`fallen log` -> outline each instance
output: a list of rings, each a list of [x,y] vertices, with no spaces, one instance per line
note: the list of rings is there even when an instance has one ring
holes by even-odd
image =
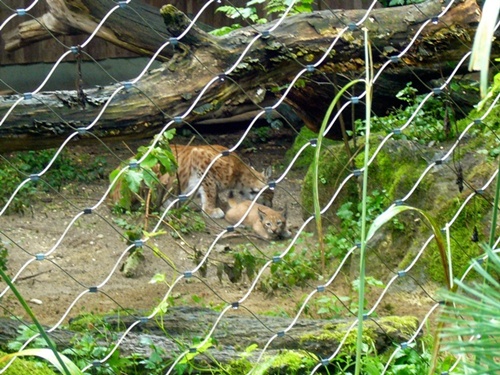
[[[343,319],[329,320],[300,319],[292,325],[293,320],[289,318],[250,315],[243,312],[227,313],[219,323],[212,337],[217,344],[209,348],[206,352],[196,356],[194,360],[198,365],[207,366],[225,365],[240,358],[245,349],[256,344],[257,348],[248,359],[251,362],[256,360],[261,351],[266,345],[270,337],[277,334],[278,338],[271,342],[266,351],[266,356],[274,356],[285,350],[299,351],[309,353],[314,357],[323,358],[330,356],[337,348],[352,321]],[[209,309],[192,307],[171,307],[161,320],[161,327],[155,320],[148,320],[138,325],[128,334],[120,345],[121,356],[135,355],[139,358],[148,358],[152,352],[152,345],[144,344],[143,338],[147,338],[163,356],[163,360],[168,363],[176,359],[179,354],[190,348],[194,338],[203,338],[218,320],[219,313]],[[414,317],[383,317],[364,321],[364,342],[373,344],[379,354],[394,348],[394,344],[406,343],[418,328],[418,320]],[[70,322],[70,329],[59,329],[53,331],[50,335],[60,351],[74,346],[80,333],[70,330],[75,327],[87,334],[92,334],[92,325],[105,324],[107,328],[115,332],[122,332],[140,317],[129,312],[123,314],[98,318],[86,316],[74,319]],[[0,350],[6,350],[7,343],[16,337],[20,321],[0,317]],[[344,345],[338,357],[352,356],[355,349],[353,345]],[[95,341],[108,348],[113,342],[103,342],[101,330],[96,330]],[[355,329],[349,334],[355,337],[356,333]],[[293,327],[284,333],[289,326]]]
[[[231,73],[226,76],[220,75],[235,63],[252,40],[272,27],[273,23],[243,28],[221,38],[213,37],[194,26],[183,39],[176,39],[187,27],[190,20],[173,6],[165,5],[159,13],[147,5],[136,8],[125,6],[113,14],[98,35],[125,48],[147,55],[152,55],[161,44],[172,43],[159,54],[165,63],[133,85],[125,83],[101,88],[85,88],[75,91],[28,93],[19,105],[7,115],[20,95],[0,96],[0,120],[6,118],[0,128],[0,150],[7,151],[54,147],[80,128],[81,132],[72,139],[80,142],[93,141],[97,137],[107,141],[150,137],[155,134],[170,120],[183,116],[209,81],[219,76],[219,80],[212,84],[192,111],[172,126],[224,123],[248,119],[247,113],[258,111],[275,103],[298,72],[321,58],[341,29],[362,19],[366,10],[331,10],[290,16],[273,32],[260,38]],[[410,81],[419,81],[416,86],[426,85],[434,79],[447,75],[470,48],[473,35],[480,16],[480,8],[475,0],[466,0],[455,4],[437,22],[428,25],[399,62],[395,62],[379,79],[375,87],[374,110],[381,112],[394,103],[394,95]],[[322,64],[307,74],[286,97],[286,104],[276,109],[288,122],[290,106],[310,129],[317,130],[327,108],[337,89],[353,78],[361,76],[365,67],[363,31],[358,27],[342,35]],[[407,47],[410,40],[423,23],[442,11],[442,0],[430,0],[418,5],[373,10],[363,26],[369,29],[375,69]],[[99,0],[79,0],[80,6],[72,7],[69,1],[49,0],[51,19],[57,20],[57,32],[91,32],[106,10]],[[6,42],[10,49],[26,45],[30,42],[29,37],[21,37],[18,32],[8,36]],[[341,137],[340,127],[336,124],[328,136],[337,139]],[[493,41],[493,57],[500,53],[500,38]],[[95,122],[89,132],[81,129]],[[166,25],[158,36],[161,21]],[[145,20],[152,27],[144,27]],[[357,107],[363,113],[363,105]]]

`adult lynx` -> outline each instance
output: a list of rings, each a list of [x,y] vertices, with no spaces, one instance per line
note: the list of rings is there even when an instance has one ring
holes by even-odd
[[[197,192],[201,197],[202,210],[211,218],[224,218],[224,211],[219,207],[220,201],[218,194],[224,190],[237,190],[243,199],[249,199],[253,200],[259,191],[266,186],[271,173],[270,167],[263,173],[258,172],[246,164],[232,152],[230,155],[220,157],[208,171],[200,185]],[[203,145],[199,146],[169,145],[177,162],[178,168],[174,174],[159,174],[160,166],[156,165],[151,168],[159,183],[154,195],[155,200],[150,202],[155,209],[160,207],[167,199],[169,195],[186,194],[196,187],[213,159],[228,149],[219,145]],[[129,196],[129,205],[136,207],[140,201],[145,201],[149,190],[143,183],[138,193]],[[123,188],[122,190],[123,179],[120,179],[115,185],[110,196],[111,202],[116,205],[122,200]],[[262,204],[271,207],[274,193],[272,189],[267,189],[261,195],[259,200]]]
[[[286,221],[287,219],[287,211],[286,207],[283,211],[277,211],[263,205],[255,203],[248,214],[245,218],[242,224],[253,229],[255,233],[264,238],[272,240],[291,237],[291,232],[288,230]],[[252,202],[248,200],[237,202],[234,198],[230,197],[228,201],[230,208],[226,213],[225,218],[229,223],[233,225],[240,221],[241,219],[246,213]]]
[[[201,198],[202,210],[209,216],[213,218],[224,218],[224,212],[219,206],[220,201],[218,195],[222,190],[237,190],[244,199],[253,199],[262,188],[266,186],[271,173],[270,167],[263,173],[258,172],[246,164],[232,152],[228,155],[220,157],[209,170],[198,189],[198,193]],[[223,146],[217,145],[186,146],[182,145],[170,145],[179,167],[173,176],[162,176],[160,181],[167,186],[173,186],[177,179],[179,194],[187,194],[199,183],[203,175],[215,157],[228,149]],[[274,191],[267,189],[260,197],[263,204],[271,208]]]

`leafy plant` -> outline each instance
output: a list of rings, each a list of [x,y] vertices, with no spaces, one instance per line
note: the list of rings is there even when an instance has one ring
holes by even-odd
[[[186,205],[176,209],[171,209],[165,219],[168,225],[172,230],[170,233],[174,238],[178,238],[182,235],[188,234],[194,232],[200,232],[206,229],[206,224],[201,213],[196,212],[191,209]]]
[[[139,147],[137,152],[133,159],[129,160],[129,167],[122,173],[123,166],[112,171],[109,177],[110,182],[115,184],[115,189],[119,189],[119,199],[116,203],[116,206],[126,211],[131,211],[135,202],[138,201],[146,212],[149,212],[149,203],[153,202],[153,208],[157,209],[162,202],[162,189],[159,189],[159,176],[166,174],[171,174],[175,171],[177,167],[175,158],[169,146],[169,141],[175,136],[175,128],[162,134],[155,147],[150,150],[150,146],[143,146]],[[141,159],[145,159],[138,163],[136,161]]]
[[[492,374],[500,372],[500,364],[498,360],[498,347],[500,343],[500,326],[498,322],[498,311],[500,311],[500,283],[497,278],[500,273],[500,257],[486,245],[485,249],[487,257],[484,263],[480,261],[474,261],[473,268],[484,281],[474,281],[470,282],[455,280],[457,291],[446,291],[442,292],[447,303],[444,309],[441,321],[447,325],[441,332],[441,338],[444,339],[443,350],[461,356],[466,373],[475,374]]]
[[[64,186],[72,182],[87,183],[103,178],[106,165],[105,158],[98,156],[93,158],[89,155],[76,156],[65,148],[58,156],[49,169],[38,181],[34,179],[22,187],[11,202],[7,211],[8,213],[17,212],[23,212],[31,205],[31,201],[38,192],[42,191],[59,190]],[[3,189],[0,193],[0,207],[4,206],[10,198],[13,193],[24,180],[44,170],[49,164],[57,150],[49,149],[50,150],[20,152],[0,157],[0,185]]]
[[[95,333],[87,332],[76,336],[72,341],[72,347],[64,350],[63,353],[70,358],[72,358],[73,362],[80,368],[87,366],[90,362],[98,361],[108,355],[111,349],[111,342],[104,336],[96,337]],[[110,375],[119,373],[124,369],[132,365],[132,361],[128,358],[120,356],[120,352],[117,348],[105,363],[99,366],[94,366],[93,373],[101,375]]]
[[[345,316],[346,310],[342,303],[348,303],[350,300],[350,298],[346,296],[342,296],[338,297],[325,295],[320,297],[315,301],[315,305],[317,309],[316,312],[322,319],[336,319]]]
[[[337,230],[335,227],[331,226],[326,229],[324,237],[325,247],[325,261],[329,261],[343,257],[354,245],[354,239],[359,238],[359,231],[361,227],[361,203],[356,204],[352,201],[348,201],[340,206],[336,213],[337,216],[340,220],[340,230]],[[366,197],[367,207],[367,222],[372,223],[377,216],[381,214],[391,201],[385,189],[380,190],[375,189]],[[405,226],[396,216],[391,221],[393,228],[397,230],[404,230]]]
[[[317,280],[320,276],[318,273],[316,262],[310,257],[307,256],[308,251],[307,247],[302,248],[302,250],[298,251],[298,246],[293,246],[284,259],[278,260],[271,265],[270,269],[271,273],[268,277],[264,277],[260,285],[260,288],[268,292],[276,290],[289,290],[294,287],[301,287],[307,285],[308,280]]]
[[[39,331],[35,325],[22,325],[17,328],[18,334],[15,339],[8,342],[7,347],[10,351],[20,351],[25,342],[33,337],[38,335],[30,344],[29,348],[47,348],[48,346],[47,342],[39,335]]]
[[[148,357],[142,358],[138,363],[145,368],[150,375],[157,374],[161,374],[165,373],[166,368],[171,364],[166,363],[164,359],[166,353],[164,349],[158,346],[154,343],[152,339],[146,336],[141,336],[140,341],[141,344],[149,347],[151,351]]]
[[[61,353],[58,352],[56,346],[38,320],[25,300],[11,280],[5,273],[4,271],[0,269],[0,276],[7,284],[10,289],[22,306],[24,310],[32,320],[41,337],[43,338],[49,349],[42,348],[28,349],[6,355],[0,358],[0,363],[5,362],[13,358],[21,356],[36,356],[47,360],[61,372],[66,375],[79,375],[81,372],[78,367]]]
[[[238,7],[225,5],[217,8],[216,12],[222,12],[229,18],[235,20],[242,20],[249,24],[262,24],[267,23],[270,18],[276,14],[280,16],[285,12],[292,2],[292,0],[251,0],[246,2],[245,7]],[[304,13],[313,11],[313,6],[314,0],[297,0],[291,8],[290,14]],[[242,27],[240,23],[234,23],[234,24],[213,30],[210,32],[212,35],[221,36],[226,34],[234,30]],[[258,7],[255,7],[260,4],[266,4],[263,6],[264,16],[259,15]]]
[[[400,134],[395,134],[395,139],[408,139],[423,144],[427,144],[431,142],[439,142],[451,139],[454,135],[454,130],[451,125],[454,121],[452,110],[442,98],[433,96],[428,99],[413,119],[410,125],[403,130]],[[417,94],[417,90],[413,87],[411,82],[395,96],[400,100],[407,104],[399,108],[395,108],[385,116],[381,117],[375,116],[371,117],[371,127],[372,131],[382,131],[388,133],[398,130],[413,116],[426,96]],[[359,119],[355,121],[357,134],[362,136],[365,132],[365,121]]]

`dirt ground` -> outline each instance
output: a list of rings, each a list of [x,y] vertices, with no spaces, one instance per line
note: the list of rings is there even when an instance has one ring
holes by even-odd
[[[171,237],[169,227],[159,226],[168,233],[150,239],[144,249],[144,258],[133,277],[125,277],[119,270],[128,254],[127,244],[122,235],[124,230],[113,221],[117,217],[104,202],[90,214],[82,214],[83,209],[98,204],[109,183],[106,178],[94,183],[67,186],[58,193],[40,195],[24,215],[14,214],[0,216],[1,239],[9,251],[8,272],[38,318],[45,324],[63,322],[84,312],[102,313],[126,309],[139,309],[147,314],[161,301],[166,298],[176,305],[223,306],[244,298],[243,309],[252,313],[295,316],[306,296],[325,280],[310,281],[309,286],[278,290],[272,293],[261,290],[259,284],[249,293],[250,282],[246,278],[233,284],[226,273],[221,278],[217,271],[220,260],[230,259],[226,252],[230,249],[237,251],[239,244],[250,244],[249,239],[234,232],[212,245],[217,236],[226,226],[223,220],[206,220],[206,231],[189,233],[180,238]],[[427,296],[429,289],[394,287],[385,297],[377,311],[377,315],[415,315],[422,319],[434,302]],[[284,154],[291,144],[292,135],[283,134],[240,154],[244,159],[252,162],[257,170],[273,164],[276,178],[282,173]],[[303,222],[300,200],[302,173],[293,172],[280,183],[275,196],[275,207],[288,206],[288,224],[294,235]],[[141,142],[130,144],[113,144],[109,150],[98,146],[74,147],[71,152],[105,156],[108,160],[107,173],[119,163],[110,151],[124,158],[130,156],[127,146],[134,150]],[[3,315],[27,317],[11,291],[4,290],[6,284],[1,282]],[[206,277],[195,271],[193,278],[176,281],[182,274],[195,268],[194,248],[205,254],[210,250]],[[338,296],[352,295],[352,291],[349,287],[349,270],[344,270],[330,288]],[[286,240],[277,245],[249,237],[259,250],[269,256],[285,249]],[[212,138],[213,143],[232,145],[230,138],[221,135]],[[310,317],[319,317],[313,313],[318,308],[313,299],[306,310]],[[166,275],[163,283],[149,283],[153,276],[159,273]],[[149,230],[154,227],[157,219],[151,218],[148,223]],[[154,254],[153,248],[157,248],[165,255],[161,258]],[[380,293],[378,289],[369,299],[374,301]],[[45,254],[42,260],[36,260],[37,254]]]

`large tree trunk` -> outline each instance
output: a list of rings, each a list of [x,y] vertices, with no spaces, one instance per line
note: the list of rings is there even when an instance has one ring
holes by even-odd
[[[267,343],[273,332],[279,335],[266,349],[266,356],[278,355],[281,350],[302,350],[320,357],[327,357],[335,351],[352,322],[348,320],[324,320],[302,319],[294,324],[291,318],[255,316],[227,313],[218,325],[224,327],[215,331],[213,338],[217,343],[204,354],[196,356],[194,362],[201,366],[210,366],[215,369],[218,363],[225,365],[230,361],[240,359],[247,348],[255,343],[258,347],[248,358],[253,363]],[[161,330],[156,321],[148,321],[135,326],[133,331],[129,332],[120,346],[120,353],[124,356],[134,354],[140,358],[148,358],[151,354],[151,346],[144,343],[140,338],[148,338],[159,350],[163,350],[163,361],[168,363],[174,360],[192,343],[195,338],[204,337],[217,321],[219,314],[213,310],[188,307],[171,307],[161,320]],[[373,342],[378,354],[394,349],[394,344],[398,344],[409,340],[417,328],[419,323],[415,317],[386,317],[365,321],[364,340]],[[18,336],[19,321],[1,318],[0,323],[0,349],[5,351],[7,343]],[[115,331],[122,332],[137,320],[136,316],[121,314],[119,316],[103,318],[107,325]],[[60,351],[74,346],[75,332],[61,329],[50,334]],[[338,357],[352,356],[353,345],[345,346]],[[87,317],[82,320],[90,324]],[[355,336],[355,330],[351,330],[351,335]],[[99,342],[104,346],[110,344]],[[96,337],[96,342],[102,338]]]
[[[93,140],[95,135],[102,139],[124,139],[148,137],[156,133],[171,119],[184,115],[201,91],[209,82],[234,64],[250,42],[259,32],[269,29],[272,24],[243,28],[223,38],[215,38],[195,27],[174,46],[170,45],[160,52],[159,57],[166,61],[160,69],[149,73],[136,84],[74,91],[36,93],[30,100],[30,95],[6,115],[19,96],[4,96],[0,101],[0,132],[0,147],[2,151],[40,148],[58,145],[74,131],[92,124],[91,135],[83,131],[72,139]],[[197,105],[180,123],[207,124],[248,119],[248,115],[274,103],[297,73],[306,66],[319,60],[344,26],[358,21],[366,14],[365,10],[337,10],[302,14],[287,18],[269,37],[259,39],[234,71],[211,85]],[[397,92],[416,77],[425,83],[448,74],[469,49],[480,14],[476,0],[458,2],[435,24],[429,24],[399,63],[395,63],[380,77],[375,88],[375,108],[385,108]],[[335,45],[328,58],[317,69],[302,76],[301,84],[287,95],[286,104],[277,109],[288,118],[287,112],[291,106],[311,130],[316,130],[335,92],[332,82],[341,86],[351,79],[364,74],[364,45],[362,29],[346,32]],[[115,12],[105,23],[98,36],[136,52],[152,56],[163,43],[181,34],[188,25],[188,18],[169,4],[160,11],[134,3]],[[442,0],[431,0],[419,5],[375,10],[364,24],[370,31],[375,69],[379,67],[392,55],[396,55],[406,47],[418,28],[431,17],[441,12]],[[108,11],[103,0],[80,0],[77,8],[71,1],[47,0],[52,11],[41,19],[45,26],[57,33],[91,32]],[[20,25],[18,32],[6,36],[6,46],[12,50],[32,42],[24,31],[39,24],[29,21]],[[32,30],[33,40],[44,38],[41,30]],[[340,138],[338,126],[329,134],[333,138]],[[500,44],[498,37],[493,46],[494,55],[498,53]],[[122,88],[117,95],[111,95],[118,87]]]

